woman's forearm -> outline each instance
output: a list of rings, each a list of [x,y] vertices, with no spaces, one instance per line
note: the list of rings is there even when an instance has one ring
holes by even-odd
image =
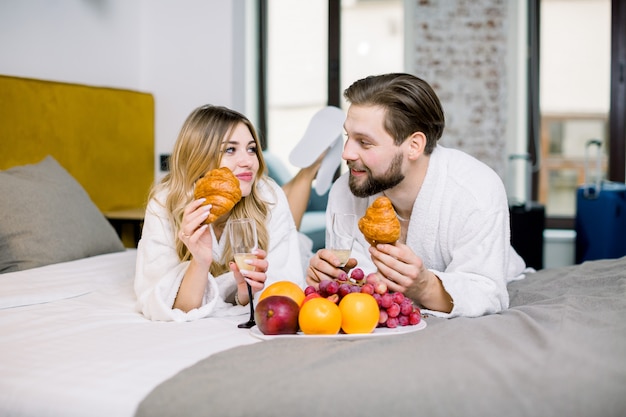
[[[195,308],[199,308],[202,304],[203,299],[207,284],[208,271],[208,267],[199,264],[192,259],[186,271],[178,291],[173,307],[181,310],[187,312]]]

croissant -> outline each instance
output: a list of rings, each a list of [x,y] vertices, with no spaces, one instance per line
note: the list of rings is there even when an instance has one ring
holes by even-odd
[[[368,242],[372,245],[379,243],[394,243],[400,238],[401,226],[391,202],[387,197],[381,196],[376,199],[367,209],[364,216],[358,221],[358,226]]]
[[[226,167],[221,167],[208,172],[195,183],[194,194],[195,199],[206,198],[204,205],[212,204],[209,215],[204,222],[206,224],[212,223],[218,218],[231,210],[242,197],[239,180],[234,175],[231,170]]]

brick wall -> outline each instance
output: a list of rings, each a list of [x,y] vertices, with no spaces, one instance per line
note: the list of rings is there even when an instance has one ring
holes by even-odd
[[[508,9],[506,0],[412,0],[416,2],[413,15],[407,20],[407,24],[413,24],[414,60],[407,63],[408,71],[428,81],[440,97],[446,116],[446,129],[440,143],[445,146],[459,148],[485,162],[503,177],[507,163],[505,130],[506,124],[506,68]]]

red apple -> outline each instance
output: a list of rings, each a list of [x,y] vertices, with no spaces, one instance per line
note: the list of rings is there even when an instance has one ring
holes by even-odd
[[[292,298],[284,296],[274,295],[263,299],[255,306],[255,322],[261,332],[266,335],[296,334],[298,330],[298,324],[299,306]]]

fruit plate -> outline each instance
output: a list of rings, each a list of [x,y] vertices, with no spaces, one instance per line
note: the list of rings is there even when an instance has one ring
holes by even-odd
[[[372,333],[366,334],[347,334],[341,333],[333,335],[306,335],[301,332],[296,334],[278,335],[264,335],[256,325],[250,329],[250,334],[255,337],[263,340],[267,340],[279,338],[293,338],[302,339],[319,338],[332,339],[351,340],[390,336],[415,332],[423,329],[427,326],[426,321],[422,319],[417,325],[400,326],[393,328],[376,328]]]

